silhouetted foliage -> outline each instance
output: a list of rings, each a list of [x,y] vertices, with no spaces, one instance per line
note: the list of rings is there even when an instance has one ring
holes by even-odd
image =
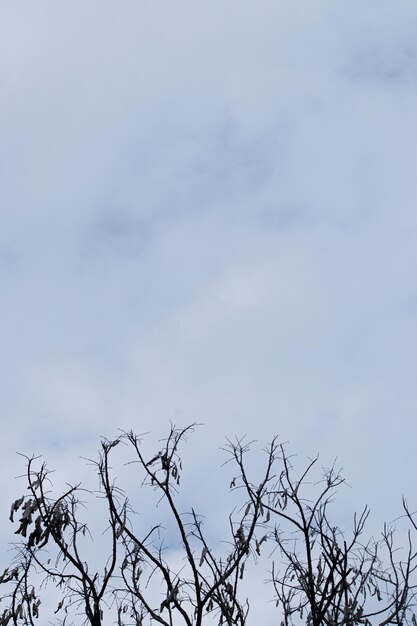
[[[90,460],[100,482],[96,493],[71,484],[59,496],[53,495],[51,470],[36,457],[26,457],[27,492],[12,503],[10,517],[22,541],[15,544],[12,562],[0,578],[5,587],[0,600],[7,605],[0,614],[0,625],[34,625],[43,610],[41,621],[54,619],[56,624],[88,624],[95,626],[116,622],[119,626],[150,624],[200,626],[203,622],[242,626],[247,623],[250,598],[241,598],[240,586],[247,572],[245,568],[248,558],[256,565],[264,545],[269,545],[259,569],[267,563],[267,578],[276,601],[277,623],[286,626],[299,624],[336,626],[362,624],[417,624],[412,610],[415,591],[413,580],[417,557],[411,543],[411,532],[417,530],[413,515],[403,500],[404,516],[409,523],[406,548],[398,553],[394,543],[394,527],[385,525],[379,539],[363,539],[369,512],[367,508],[355,517],[349,536],[330,522],[329,509],[338,487],[345,481],[334,466],[323,470],[318,482],[310,482],[319,459],[312,459],[298,477],[284,446],[275,439],[263,450],[261,479],[254,484],[247,470],[247,453],[251,447],[244,440],[226,441],[226,462],[235,469],[229,490],[236,501],[227,515],[229,534],[223,542],[215,542],[206,535],[202,516],[192,508],[185,514],[178,509],[178,494],[183,468],[179,449],[196,425],[181,429],[172,427],[161,447],[151,456],[145,454],[142,438],[130,431],[110,440],[103,438],[97,459]],[[106,509],[107,524],[100,549],[103,566],[99,569],[89,547],[94,532],[84,520],[82,511],[88,511],[83,498],[94,495]],[[136,488],[134,499],[126,493],[112,467],[116,446],[125,446],[125,456],[134,469]],[[137,518],[134,503],[147,488],[157,499],[142,499],[146,515]],[[164,506],[164,527],[160,519],[162,510]]]

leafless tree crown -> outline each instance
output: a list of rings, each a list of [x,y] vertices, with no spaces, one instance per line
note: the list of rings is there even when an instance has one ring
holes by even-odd
[[[267,566],[266,578],[276,607],[276,622],[281,625],[336,626],[403,624],[417,626],[413,610],[415,587],[413,582],[417,557],[410,538],[417,529],[413,514],[403,499],[404,517],[409,525],[405,547],[400,551],[395,544],[395,528],[386,524],[379,538],[363,539],[369,512],[367,508],[354,518],[350,533],[346,534],[330,522],[330,508],[337,490],[345,481],[335,466],[323,470],[317,480],[318,459],[314,458],[298,476],[284,447],[276,438],[264,450],[256,483],[249,474],[247,456],[250,446],[243,440],[226,440],[227,467],[234,467],[229,487],[235,502],[226,517],[229,530],[222,542],[213,540],[203,524],[204,519],[193,507],[186,513],[180,512],[178,495],[182,474],[181,447],[196,425],[191,425],[181,430],[173,426],[155,454],[146,456],[141,436],[126,431],[112,440],[102,439],[97,459],[91,461],[99,479],[98,492],[86,491],[80,484],[70,485],[58,496],[53,494],[51,470],[38,458],[25,456],[27,491],[12,503],[10,517],[19,539],[13,546],[13,559],[0,577],[4,590],[1,595],[0,626],[42,623],[102,625],[112,623],[122,626],[153,624],[199,626],[206,622],[230,626],[245,626],[248,622],[249,598],[242,596],[242,585],[246,575],[248,558],[252,569]],[[83,517],[87,509],[85,500],[95,496],[106,512],[107,527],[99,542],[102,566],[98,566],[88,545],[95,535]],[[137,477],[135,495],[129,497],[114,473],[112,463],[116,446],[121,446]],[[138,516],[135,509],[138,496],[147,490],[154,494],[152,515]],[[144,496],[142,506],[149,507],[150,500]],[[158,519],[163,507],[165,525]]]

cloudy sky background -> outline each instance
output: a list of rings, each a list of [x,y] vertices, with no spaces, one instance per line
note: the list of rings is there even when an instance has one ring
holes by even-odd
[[[164,435],[170,419],[183,425],[195,421],[206,424],[195,436],[190,459],[199,457],[202,476],[210,464],[218,466],[223,435],[246,434],[262,444],[278,433],[302,457],[320,452],[324,463],[338,456],[353,489],[343,498],[359,507],[368,500],[378,520],[395,518],[403,491],[417,508],[415,473],[417,338],[417,3],[363,0],[350,2],[222,1],[21,2],[5,0],[0,6],[0,247],[1,315],[0,397],[2,432],[0,444],[4,501],[0,531],[3,546],[11,537],[8,516],[9,503],[20,489],[11,480],[23,467],[15,452],[44,453],[52,465],[76,471],[79,455],[94,455],[100,435],[112,435],[122,427]]]

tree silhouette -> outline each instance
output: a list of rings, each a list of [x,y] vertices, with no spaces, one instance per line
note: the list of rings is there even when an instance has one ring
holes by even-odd
[[[281,467],[277,479],[261,499],[274,524],[273,537],[280,559],[280,566],[273,562],[271,579],[275,590],[276,606],[281,608],[284,626],[302,622],[312,626],[336,626],[360,624],[405,624],[408,619],[415,626],[415,618],[411,610],[415,593],[411,578],[417,566],[417,555],[412,546],[410,529],[407,534],[407,547],[401,558],[395,545],[395,527],[385,524],[380,539],[362,539],[369,512],[367,507],[358,515],[354,515],[352,530],[348,536],[330,522],[329,509],[338,488],[346,482],[334,465],[323,470],[319,481],[312,484],[309,479],[317,465],[318,457],[312,459],[297,478],[283,444],[275,446],[274,457]],[[404,501],[405,513],[416,530],[416,525]]]
[[[37,457],[25,457],[28,490],[11,505],[10,517],[21,540],[14,544],[12,561],[0,578],[5,590],[0,600],[7,604],[0,616],[0,625],[35,625],[42,610],[42,623],[52,619],[57,624],[89,624],[93,626],[115,623],[121,626],[150,624],[200,626],[203,622],[242,626],[247,624],[250,598],[241,598],[241,584],[247,574],[246,561],[256,564],[263,549],[261,568],[267,562],[267,575],[277,606],[277,622],[285,626],[298,624],[338,626],[360,624],[417,624],[412,610],[415,591],[413,580],[417,558],[411,542],[411,532],[417,530],[413,515],[403,500],[404,516],[409,525],[406,549],[399,553],[394,543],[395,527],[385,525],[380,539],[363,539],[369,509],[356,516],[349,537],[329,521],[330,506],[344,479],[334,466],[324,470],[319,481],[311,482],[319,460],[312,459],[298,477],[284,446],[275,439],[263,452],[260,477],[254,482],[249,474],[247,456],[251,446],[245,439],[228,440],[225,447],[226,459],[234,474],[229,486],[234,501],[227,515],[228,535],[221,543],[207,535],[202,516],[192,507],[186,514],[179,509],[179,492],[182,474],[181,446],[194,429],[194,424],[182,429],[173,426],[153,455],[147,454],[142,437],[126,431],[115,439],[102,439],[97,459],[89,460],[98,478],[98,490],[87,490],[79,484],[69,485],[60,493],[54,494],[51,470]],[[127,494],[113,465],[117,448],[134,471],[135,487],[133,496]],[[91,509],[91,497],[97,498],[107,524],[103,535],[98,536],[84,517]],[[91,548],[91,540],[99,538],[99,559]],[[138,498],[142,507],[140,519],[137,514]]]

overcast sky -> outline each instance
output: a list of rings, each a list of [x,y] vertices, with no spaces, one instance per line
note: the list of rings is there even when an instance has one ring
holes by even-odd
[[[0,7],[0,348],[1,460],[5,499],[0,527],[3,546],[11,537],[6,514],[17,487],[10,480],[23,467],[15,452],[43,452],[53,465],[65,461],[71,469],[81,454],[94,455],[100,435],[112,435],[121,427],[163,435],[171,420],[183,425],[195,421],[206,424],[194,438],[204,463],[222,460],[217,451],[225,435],[245,434],[263,443],[278,433],[302,457],[320,452],[324,463],[339,456],[359,507],[366,502],[390,520],[399,512],[402,491],[417,506],[415,475],[417,333],[417,4],[413,1],[240,1],[78,0],[70,2],[3,0]]]

